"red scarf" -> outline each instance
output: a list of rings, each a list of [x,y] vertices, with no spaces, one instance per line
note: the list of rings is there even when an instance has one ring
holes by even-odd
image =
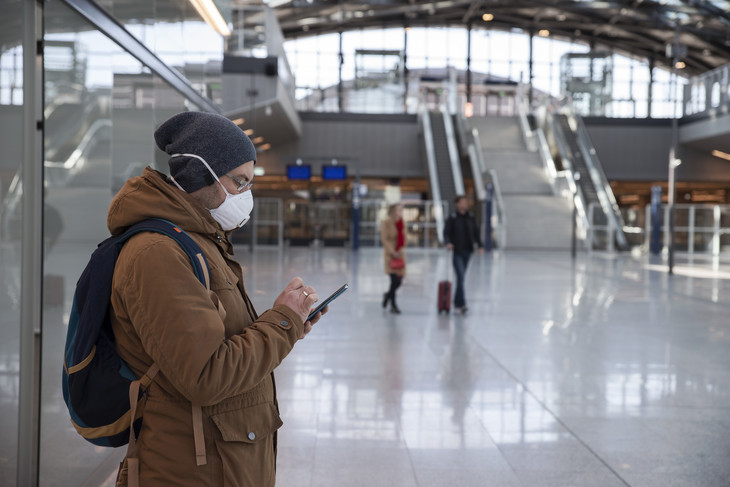
[[[405,243],[404,226],[403,220],[401,219],[395,222],[397,230],[397,235],[396,248],[395,246],[396,251],[404,247]]]

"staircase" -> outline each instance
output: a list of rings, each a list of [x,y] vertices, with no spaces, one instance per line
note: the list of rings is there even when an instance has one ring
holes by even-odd
[[[554,195],[542,165],[539,154],[526,149],[517,117],[494,117],[473,117],[469,119],[471,126],[478,129],[480,141],[487,170],[494,169],[501,187],[503,208],[507,227],[505,249],[555,250],[570,250],[572,230],[572,207],[570,200]]]

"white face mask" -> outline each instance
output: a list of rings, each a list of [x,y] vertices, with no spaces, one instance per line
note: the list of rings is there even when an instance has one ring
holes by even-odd
[[[225,199],[217,208],[209,210],[213,218],[220,224],[221,228],[225,231],[233,230],[241,227],[249,221],[251,212],[254,205],[252,194],[250,190],[236,194],[230,194],[223,185],[204,159],[194,154],[174,154],[170,157],[184,156],[198,158],[206,167],[218,183],[222,188],[226,195]],[[182,190],[182,187],[171,177],[170,177],[174,184]]]

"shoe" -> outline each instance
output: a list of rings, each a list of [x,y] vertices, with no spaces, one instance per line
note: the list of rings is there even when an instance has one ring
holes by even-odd
[[[383,297],[382,306],[384,308],[386,308],[389,301],[389,297],[387,292],[385,292]]]
[[[468,311],[468,307],[466,306],[462,306],[460,307],[456,307],[456,311],[460,312],[463,315],[467,313]]]
[[[396,314],[401,314],[401,312],[399,308],[393,303],[391,306],[390,311],[391,313]]]

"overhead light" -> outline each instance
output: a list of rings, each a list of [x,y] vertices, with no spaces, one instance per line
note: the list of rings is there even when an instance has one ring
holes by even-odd
[[[719,150],[713,150],[711,154],[716,157],[726,160],[730,161],[730,154],[727,153]]]
[[[217,8],[212,0],[190,0],[190,2],[206,23],[217,32],[223,36],[226,37],[231,35],[231,31]]]
[[[258,144],[264,141],[264,137],[260,136],[259,136],[252,139],[251,140],[254,144]]]
[[[269,6],[269,7],[274,8],[290,3],[291,3],[291,0],[263,0],[263,2]]]
[[[484,13],[482,16],[482,20],[486,22],[488,22],[494,20],[494,15],[491,13]]]
[[[243,118],[240,118],[232,120],[233,123],[239,126],[243,125],[245,123],[245,119]]]
[[[543,37],[547,37],[550,35],[550,31],[547,29],[542,29],[538,31],[538,36]]]
[[[254,130],[252,129],[247,129],[243,131],[246,135],[250,137],[252,134],[253,136]]]
[[[263,152],[270,149],[271,148],[271,144],[267,143],[257,147],[257,152]]]
[[[464,113],[465,117],[470,118],[473,116],[474,110],[472,102],[466,102],[464,108]]]
[[[265,174],[265,169],[261,166],[255,166],[254,169],[254,176],[264,176]]]
[[[309,25],[313,25],[318,23],[322,20],[318,17],[306,17],[308,18],[303,18],[296,21],[297,24],[301,26]]]
[[[683,69],[687,66],[686,65],[683,61],[677,61],[675,64],[675,68],[678,69]]]

